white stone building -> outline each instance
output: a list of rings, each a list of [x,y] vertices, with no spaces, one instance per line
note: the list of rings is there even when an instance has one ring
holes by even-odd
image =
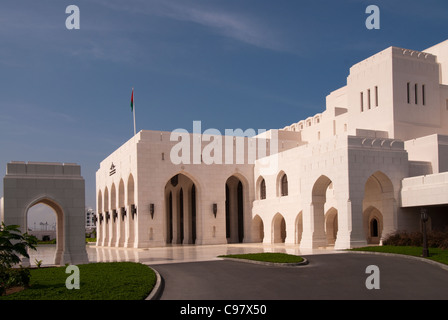
[[[327,98],[325,111],[278,130],[271,130],[253,137],[222,136],[212,131],[185,133],[176,138],[169,132],[141,131],[101,162],[96,176],[98,245],[136,248],[174,244],[216,244],[242,242],[287,243],[309,248],[328,246],[347,248],[379,242],[395,230],[418,230],[420,226],[419,208],[428,207],[431,228],[443,228],[448,225],[448,109],[448,40],[421,52],[394,47],[390,47],[352,66],[345,86],[330,93]],[[185,146],[191,147],[189,155]]]

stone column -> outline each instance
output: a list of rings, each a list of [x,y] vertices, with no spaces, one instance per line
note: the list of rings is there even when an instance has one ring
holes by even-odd
[[[191,199],[191,186],[190,186],[183,189],[183,219],[184,235],[183,244],[191,244],[192,242],[192,211],[191,204],[192,206]]]
[[[179,192],[178,190],[174,190],[172,196],[172,244],[179,244],[180,235],[179,228],[180,224],[179,217]]]

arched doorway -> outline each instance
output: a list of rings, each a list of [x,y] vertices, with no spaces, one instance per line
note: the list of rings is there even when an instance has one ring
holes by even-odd
[[[386,174],[380,171],[377,171],[368,178],[365,184],[363,204],[363,223],[364,233],[368,244],[379,244],[383,235],[392,232],[394,229],[394,223],[395,201],[393,184]]]
[[[279,213],[277,213],[274,217],[272,221],[272,243],[285,243],[286,237],[286,223],[284,217]]]
[[[193,244],[196,242],[197,234],[197,192],[195,183],[187,176],[183,174],[177,174],[168,181],[165,186],[165,206],[166,228],[166,244]]]
[[[226,197],[225,207],[226,213],[226,236],[228,243],[242,243],[244,239],[244,193],[242,181],[236,176],[232,176],[227,179],[225,187]]]
[[[383,217],[380,211],[375,207],[371,206],[365,210],[363,214],[364,226],[364,230],[366,235],[366,239],[368,244],[380,244],[381,238],[383,231]]]
[[[313,242],[313,246],[326,246],[328,243],[326,228],[326,222],[325,209],[327,201],[329,196],[333,194],[333,183],[327,176],[323,175],[318,178],[313,186],[312,193],[312,212],[313,218],[312,220],[314,224],[312,227],[314,229],[314,233],[312,236]],[[329,221],[332,221],[332,226],[334,224],[334,219],[338,215],[334,215]],[[334,236],[334,240],[336,240],[336,236]],[[332,227],[331,230],[334,230],[334,227]]]

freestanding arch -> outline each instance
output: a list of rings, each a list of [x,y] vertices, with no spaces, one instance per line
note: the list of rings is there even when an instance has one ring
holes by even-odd
[[[15,224],[20,226],[21,232],[26,232],[28,210],[35,205],[41,203],[48,205],[55,211],[57,218],[57,248],[55,256],[55,264],[59,265],[88,263],[88,259],[85,244],[85,185],[80,166],[75,164],[24,162],[12,162],[7,164],[7,170],[4,180],[4,192],[2,218],[3,222],[7,225]],[[23,265],[29,265],[29,261],[24,258]]]

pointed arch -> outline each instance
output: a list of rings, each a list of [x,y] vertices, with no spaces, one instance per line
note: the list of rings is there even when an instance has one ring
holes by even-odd
[[[122,208],[123,207],[125,206],[125,192],[124,183],[123,179],[120,179],[119,183],[118,192],[118,207]]]
[[[115,184],[116,183],[112,183],[111,189],[111,193],[110,206],[111,211],[116,210],[117,206],[117,194]]]
[[[51,208],[55,212],[56,216],[56,248],[54,258],[54,264],[59,265],[62,263],[63,256],[66,245],[65,228],[65,211],[61,205],[54,199],[50,197],[46,196],[42,196],[33,200],[26,206],[25,213],[25,219],[28,219],[28,211],[34,206],[39,204],[43,204]],[[25,226],[28,226],[28,221],[25,221]]]
[[[286,222],[282,214],[278,213],[273,217],[272,222],[272,243],[285,243],[286,237]]]
[[[278,197],[287,196],[288,194],[288,178],[286,173],[282,170],[281,169],[277,175],[276,182],[276,196]]]
[[[198,187],[195,182],[191,179],[190,175],[182,173],[178,173],[168,179],[164,189],[165,213],[164,217],[166,222],[165,227],[165,242],[175,244],[194,244],[197,240],[197,230],[201,230],[197,226],[198,222],[197,215],[198,208],[197,203],[198,191]]]
[[[259,215],[255,215],[252,222],[252,230],[253,242],[257,242],[262,243],[264,239],[264,224],[262,219]]]
[[[100,190],[98,190],[97,203],[97,210],[98,214],[102,213],[103,211],[103,202],[102,191]]]
[[[128,178],[127,185],[127,205],[135,205],[135,184],[133,175],[130,173]]]
[[[387,234],[395,230],[395,210],[396,204],[393,184],[390,178],[383,171],[376,171],[366,179],[364,188],[363,211],[363,226],[366,239],[368,244],[377,244],[381,243],[382,237]]]
[[[332,182],[332,180],[330,178],[325,175],[321,175],[315,182],[312,189],[312,197],[314,198],[321,197],[325,197],[326,195],[327,188],[329,187]]]
[[[258,200],[262,200],[266,199],[266,184],[265,180],[263,176],[259,176],[256,183],[256,192],[257,198]]]
[[[369,244],[379,244],[383,233],[383,216],[380,210],[374,206],[370,206],[364,210],[363,215],[364,232],[365,232],[368,245]]]
[[[104,198],[103,207],[104,205],[103,209],[104,213],[109,212],[109,192],[108,187],[105,187],[104,194]]]
[[[326,246],[327,244],[327,238],[325,230],[325,205],[327,201],[327,193],[328,189],[332,183],[331,179],[325,175],[321,175],[315,182],[312,189],[312,201],[311,205],[312,209],[313,233],[313,247]]]
[[[278,197],[288,196],[289,193],[288,178],[287,174],[282,170],[278,173],[276,181],[277,198]]]

